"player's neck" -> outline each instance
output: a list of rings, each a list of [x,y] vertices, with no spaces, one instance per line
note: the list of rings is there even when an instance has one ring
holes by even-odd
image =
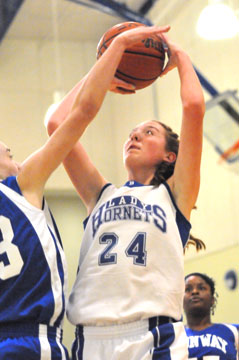
[[[129,171],[128,176],[128,180],[131,181],[129,180],[137,181],[139,183],[146,185],[150,185],[151,179],[152,181],[153,176],[151,172],[144,171],[143,172],[141,168],[140,171],[135,170],[133,171]]]
[[[200,319],[191,317],[187,318],[187,327],[191,328],[190,329],[199,331],[211,326],[212,324],[210,317],[211,316],[207,316]]]

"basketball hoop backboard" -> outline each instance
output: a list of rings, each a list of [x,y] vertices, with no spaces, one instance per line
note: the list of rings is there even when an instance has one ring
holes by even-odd
[[[219,154],[221,156],[229,149],[235,144],[238,143],[239,137],[239,100],[236,95],[236,91],[228,90],[216,96],[209,100],[206,104],[206,109],[204,125],[204,135],[211,143]],[[231,169],[239,174],[239,151],[238,147],[232,151],[225,157],[223,157],[228,164],[233,165]]]

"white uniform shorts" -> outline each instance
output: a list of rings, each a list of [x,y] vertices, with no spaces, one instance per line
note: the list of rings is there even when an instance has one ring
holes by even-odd
[[[162,316],[149,319],[121,325],[105,326],[85,326],[77,326],[76,331],[76,338],[72,346],[72,360],[173,360],[188,360],[188,342],[182,321],[172,322],[171,318]]]

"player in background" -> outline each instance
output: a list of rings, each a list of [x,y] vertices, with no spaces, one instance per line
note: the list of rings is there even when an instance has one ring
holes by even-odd
[[[239,325],[234,325],[219,323],[213,323],[211,319],[211,313],[213,316],[217,301],[217,294],[215,290],[215,281],[207,275],[195,272],[195,273],[188,274],[185,279],[184,309],[187,323],[186,328],[189,344],[189,358],[196,360],[212,359],[219,360],[238,360],[238,347],[239,343],[238,330]]]
[[[61,327],[65,309],[66,268],[63,250],[59,235],[52,216],[43,195],[45,185],[49,177],[70,151],[88,124],[95,116],[109,87],[124,49],[127,44],[127,38],[120,45],[109,66],[107,58],[110,53],[103,56],[95,65],[79,91],[65,121],[41,148],[28,157],[21,165],[14,161],[10,150],[4,143],[0,143],[0,290],[0,360],[63,360],[68,359],[68,354],[62,343],[62,331]],[[140,31],[136,40],[143,38]],[[132,89],[132,84],[124,86]],[[102,73],[106,74],[102,81]]]
[[[188,359],[187,340],[183,324],[181,320],[184,289],[183,250],[188,238],[190,229],[190,215],[196,201],[199,189],[202,142],[202,126],[205,108],[204,99],[201,86],[188,55],[178,46],[169,40],[165,33],[169,31],[169,26],[158,28],[158,34],[167,46],[169,60],[162,75],[176,67],[181,84],[180,91],[182,106],[182,123],[179,143],[178,136],[169,127],[158,121],[147,121],[135,126],[129,135],[124,147],[124,162],[129,175],[126,184],[119,188],[109,183],[98,171],[87,155],[81,144],[77,144],[65,160],[64,165],[70,177],[86,207],[89,215],[85,224],[85,231],[81,247],[78,274],[69,300],[67,313],[70,321],[76,325],[76,337],[72,350],[72,359],[95,360]],[[145,35],[150,36],[151,28],[140,27],[123,32],[115,38],[102,57],[106,56],[110,70],[115,61],[140,33],[145,31]],[[88,75],[66,96],[50,119],[48,125],[48,131],[51,135],[68,114],[75,92],[81,87]],[[117,82],[113,81],[109,89],[118,93]],[[102,78],[95,90],[99,95],[101,83],[106,73],[102,73]]]

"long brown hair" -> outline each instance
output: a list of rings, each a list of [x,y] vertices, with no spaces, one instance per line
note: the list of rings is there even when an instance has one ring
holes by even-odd
[[[163,161],[157,165],[154,176],[150,183],[152,185],[158,186],[162,183],[166,181],[168,179],[173,175],[175,166],[176,161],[172,162]],[[177,133],[173,132],[173,130],[168,126],[163,123],[156,120],[152,120],[158,123],[165,129],[166,139],[166,151],[170,151],[175,153],[177,158],[179,146],[179,137]],[[207,249],[205,243],[201,240],[195,237],[190,233],[188,243],[187,241],[186,247],[187,249],[189,245],[194,245],[196,249],[196,251],[199,251],[203,249]]]
[[[153,185],[157,185],[157,186],[164,182],[173,175],[175,164],[175,162],[170,163],[166,161],[163,161],[157,165],[153,179],[152,179],[150,184]],[[170,151],[175,153],[177,158],[179,146],[179,136],[168,126],[161,122],[154,120],[154,121],[158,123],[165,129],[166,139],[166,151]]]

